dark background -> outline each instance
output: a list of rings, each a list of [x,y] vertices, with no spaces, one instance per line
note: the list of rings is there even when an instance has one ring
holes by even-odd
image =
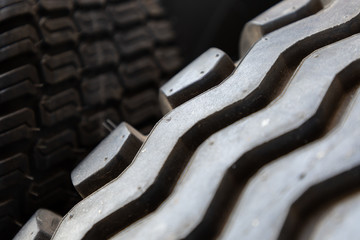
[[[211,47],[216,47],[221,49],[231,56],[233,60],[239,59],[238,52],[238,43],[241,31],[245,23],[272,6],[281,0],[162,0],[162,3],[165,7],[169,15],[172,20],[177,33],[178,43],[182,49],[184,59],[186,64]]]

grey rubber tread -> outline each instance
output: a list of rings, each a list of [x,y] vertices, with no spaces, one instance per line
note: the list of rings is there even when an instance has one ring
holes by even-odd
[[[255,113],[233,124],[210,137],[198,148],[181,178],[181,182],[177,184],[168,201],[164,202],[157,211],[142,219],[143,224],[138,223],[119,234],[115,239],[139,239],[146,235],[148,239],[164,239],[172,237],[176,239],[182,239],[187,237],[191,239],[211,239],[216,232],[217,225],[211,221],[224,221],[225,216],[220,213],[229,211],[226,200],[222,201],[221,197],[233,198],[230,192],[237,193],[236,189],[240,189],[243,182],[242,178],[254,171],[252,167],[256,168],[272,160],[274,155],[280,155],[285,152],[298,147],[317,137],[334,113],[327,109],[332,106],[332,111],[336,110],[336,103],[341,98],[343,86],[348,84],[349,76],[344,79],[341,78],[341,73],[351,65],[350,71],[360,65],[360,59],[355,51],[342,58],[342,63],[335,66],[344,51],[360,48],[360,37],[356,36],[323,48],[315,52],[304,60],[284,92],[276,101],[266,108]],[[241,176],[235,180],[224,183],[227,175],[236,176],[233,172],[237,171],[236,162],[241,162]],[[197,230],[195,237],[191,235],[198,225],[202,226],[202,222],[206,222],[208,227]],[[250,157],[246,157],[253,151],[260,153],[263,158],[257,157],[256,153]],[[212,167],[200,173],[198,169],[204,169],[211,163]],[[153,231],[154,226],[162,226],[163,230]],[[292,103],[297,102],[297,98],[303,100],[294,107]],[[219,186],[226,187],[224,191],[218,190]],[[228,170],[235,166],[236,170]],[[352,66],[353,61],[358,65]],[[216,200],[221,203],[213,204]],[[178,211],[183,214],[177,216]],[[214,209],[216,207],[222,210]]]
[[[145,139],[143,135],[126,123],[122,123],[108,135],[71,173],[72,181],[73,184],[82,197],[86,197],[87,196],[115,178],[130,164]]]
[[[0,165],[5,163],[3,173],[0,178],[10,176],[18,185],[15,190],[13,185],[0,181],[5,186],[0,203],[12,201],[11,207],[17,207],[16,216],[6,217],[7,212],[0,209],[0,235],[5,239],[13,237],[17,228],[32,215],[37,208],[45,207],[64,214],[76,202],[81,199],[71,185],[70,172],[78,161],[82,158],[110,132],[102,125],[107,119],[117,124],[124,120],[134,124],[120,112],[125,108],[130,109],[129,117],[146,112],[145,122],[137,122],[139,127],[153,125],[161,116],[156,90],[152,95],[148,110],[128,100],[123,108],[122,101],[124,97],[138,96],[148,88],[158,89],[160,79],[168,79],[177,69],[172,69],[173,72],[165,72],[155,60],[155,50],[161,49],[165,46],[177,49],[175,40],[161,41],[152,37],[147,22],[166,21],[166,15],[157,15],[159,1],[148,4],[144,1],[128,0],[119,2],[108,0],[5,0],[0,3]],[[134,49],[141,49],[126,55],[119,50],[124,48],[123,43],[116,41],[115,36],[134,29],[143,29],[149,33],[151,48],[143,50],[140,42],[132,43]],[[141,62],[132,69],[133,73],[123,76],[119,69],[122,65],[129,66],[135,62]],[[144,16],[142,21],[115,23],[130,17],[138,12]],[[131,5],[131,8],[124,8],[113,16],[106,10],[118,5]],[[19,163],[18,155],[26,155],[29,168],[23,173],[23,165]],[[133,81],[128,89],[122,80],[127,77]],[[174,58],[180,58],[178,51]],[[137,83],[136,77],[141,77]],[[60,178],[59,171],[63,171]]]
[[[183,103],[218,84],[231,74],[235,67],[233,63],[227,54],[220,50],[215,48],[211,48],[196,59],[161,87],[159,95],[160,104],[163,114],[165,114]]]
[[[360,199],[359,192],[358,190],[346,196],[327,207],[322,211],[318,214],[319,216],[314,217],[315,227],[311,226],[310,230],[310,234],[308,234],[303,230],[305,236],[301,235],[297,238],[302,239],[312,239],[316,240],[325,239],[325,238],[330,240],[353,239],[355,240],[357,238],[358,228],[356,223],[360,216],[359,205]],[[355,175],[360,175],[355,173],[351,169],[351,171],[346,172]],[[358,166],[354,171],[359,169]],[[344,185],[345,189],[348,186]],[[349,184],[351,184],[355,181],[353,181]],[[343,177],[341,176],[335,176],[338,177]]]
[[[244,27],[241,34],[240,43],[239,50],[240,48],[240,56],[244,56],[251,47],[259,40],[265,35],[275,30],[294,22],[309,16],[321,10],[328,1],[326,0],[284,0],[279,3],[247,23]]]
[[[52,235],[61,219],[62,217],[48,210],[43,209],[39,209],[23,227],[19,232],[14,238],[14,240],[50,240]]]
[[[54,235],[54,239],[60,239],[68,237],[75,239],[88,238],[104,238],[112,235],[155,209],[170,193],[178,177],[192,153],[201,142],[218,130],[260,109],[273,99],[274,89],[281,90],[281,79],[286,82],[290,80],[280,73],[276,74],[276,70],[282,69],[284,75],[287,70],[284,63],[297,66],[306,55],[321,47],[356,33],[358,25],[353,25],[359,18],[358,1],[347,1],[337,0],[329,7],[312,16],[284,27],[268,35],[267,39],[260,40],[252,49],[252,54],[248,54],[231,76],[218,86],[196,97],[175,109],[163,118],[152,131],[145,142],[132,163],[119,177],[85,199],[71,210],[65,217]],[[330,18],[335,14],[347,15],[347,18]],[[116,199],[111,198],[114,191],[118,193]],[[73,224],[77,225],[76,231],[70,228]],[[116,226],[108,222],[117,221]],[[122,216],[129,216],[126,220]]]
[[[221,239],[233,239],[240,235],[245,239],[253,239],[259,236],[265,239],[278,239],[280,231],[285,220],[288,211],[295,200],[304,192],[313,185],[325,180],[359,165],[359,155],[357,139],[359,135],[359,131],[354,128],[359,120],[356,112],[359,108],[359,91],[357,91],[354,101],[354,105],[346,119],[326,137],[306,147],[281,158],[260,170],[250,181],[245,188],[241,197],[238,201],[230,219],[222,235]],[[279,183],[278,178],[287,175],[286,181]],[[315,198],[316,192],[312,196],[308,196],[308,200]],[[342,138],[341,144],[338,139],[346,134],[347,138]],[[268,208],[268,204],[275,203],[271,209]],[[266,237],[260,232],[266,229]],[[321,190],[317,190],[318,194],[325,194]],[[266,205],[267,212],[261,212]],[[345,149],[352,150],[350,155]],[[249,192],[256,187],[256,192]],[[286,171],[282,171],[283,167],[286,167]],[[277,180],[276,186],[272,185]],[[254,200],[256,198],[256,202],[250,202]],[[252,226],[254,222],[256,227]],[[337,191],[341,191],[340,187]],[[265,198],[260,196],[268,196]]]

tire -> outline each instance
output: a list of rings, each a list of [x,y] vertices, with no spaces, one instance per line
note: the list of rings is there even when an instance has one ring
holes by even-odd
[[[181,59],[175,43],[175,35],[163,9],[156,0],[130,0],[126,1],[86,0],[5,0],[0,3],[0,155],[0,236],[7,238],[13,236],[22,224],[40,207],[46,207],[64,215],[80,198],[72,186],[69,171],[101,140],[110,132],[106,129],[125,120],[146,134],[161,116],[157,96],[158,86],[181,66]]]
[[[52,240],[69,239],[253,239],[358,239],[357,224],[360,217],[360,127],[360,81],[360,0],[341,0],[327,1],[305,0],[286,0],[275,6],[249,23],[243,32],[242,41],[246,43],[243,48],[246,53],[233,71],[228,57],[219,50],[211,49],[180,72],[161,88],[160,98],[165,116],[158,122],[134,156],[132,162],[106,184],[85,198],[65,215],[52,235]],[[79,166],[83,167],[82,171],[74,170],[72,177],[73,181],[92,167],[101,165],[109,154],[126,151],[119,146],[116,150],[104,140],[90,155]],[[122,136],[114,133],[108,140],[114,138]],[[102,180],[95,178],[91,176],[94,182]]]

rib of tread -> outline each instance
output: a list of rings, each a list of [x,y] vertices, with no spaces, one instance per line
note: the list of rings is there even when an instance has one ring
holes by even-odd
[[[257,43],[231,76],[220,85],[191,100],[175,109],[163,118],[155,127],[130,166],[115,180],[85,199],[71,210],[64,218],[52,239],[70,238],[75,239],[101,237],[108,237],[155,209],[169,194],[178,177],[195,148],[211,134],[266,105],[273,97],[274,89],[279,89],[279,78],[288,79],[274,70],[285,69],[285,64],[299,64],[303,57],[317,49],[330,43],[351,35],[358,31],[359,26],[353,23],[359,19],[358,0],[349,1],[337,0],[328,8],[310,17],[292,24],[272,33]],[[335,14],[347,15],[347,18],[331,18]],[[118,192],[115,200],[112,196],[114,192]],[[117,221],[116,225],[107,223]],[[76,229],[72,228],[73,224],[77,225]]]
[[[148,217],[119,234],[115,239],[141,239],[144,234],[150,239],[165,239],[171,236],[177,239],[213,239],[220,222],[227,218],[224,212],[229,212],[230,200],[235,198],[246,178],[259,167],[275,158],[316,138],[323,132],[336,111],[336,106],[343,93],[345,87],[351,79],[347,76],[342,79],[341,74],[346,71],[351,71],[360,66],[360,60],[356,50],[344,57],[343,52],[360,48],[360,35],[339,42],[314,52],[301,63],[301,67],[293,77],[284,94],[268,107],[223,129],[206,140],[197,150],[190,161],[189,166],[181,177],[181,181],[175,188],[169,199],[156,211]],[[153,231],[153,226],[163,226],[162,230]],[[342,56],[342,64],[336,64]],[[236,234],[233,236],[241,236],[244,234]],[[230,175],[229,180],[224,176]],[[297,101],[296,107],[292,104]],[[248,239],[257,239],[255,236]],[[249,156],[254,150],[255,154]],[[182,213],[179,217],[178,212]],[[236,180],[232,179],[233,175]]]
[[[287,1],[282,1],[268,10],[258,16],[249,22],[245,25],[241,35],[240,44],[240,55],[244,56],[249,49],[259,40],[265,35],[275,30],[287,25],[291,23],[302,19],[314,14],[324,8],[329,1],[323,0],[285,0]]]
[[[358,89],[352,102],[354,106],[349,109],[348,116],[342,120],[342,123],[325,137],[318,141],[283,157],[273,163],[266,166],[259,171],[251,179],[245,188],[241,197],[237,202],[229,221],[220,239],[233,239],[241,235],[244,239],[254,239],[260,236],[264,239],[278,239],[280,231],[293,202],[297,200],[298,196],[317,183],[325,180],[359,165],[360,156],[358,139],[360,135],[360,130],[353,127],[359,124],[358,113],[360,109],[360,92]],[[318,189],[306,198],[312,203],[316,195],[322,194],[326,196],[322,190]],[[258,223],[255,230],[251,225],[255,219]],[[345,187],[340,187],[333,183],[337,188],[338,192],[347,188]],[[265,230],[266,236],[260,233]],[[286,181],[279,181],[279,179],[286,179]],[[344,140],[339,142],[339,137]],[[298,208],[300,214],[302,209]],[[273,207],[269,208],[269,204]]]
[[[360,164],[355,167],[331,178],[310,187],[293,203],[287,217],[290,221],[286,221],[281,231],[279,239],[289,239],[284,237],[292,236],[298,239],[304,239],[310,237],[311,239],[318,240],[325,238],[331,240],[352,239],[356,239],[358,230],[356,223],[359,218],[360,210],[359,206],[360,198],[359,184],[360,180]],[[291,221],[291,218],[295,219],[294,223],[299,223],[299,220],[302,221],[300,227],[294,229],[294,224],[286,224]],[[295,208],[299,209],[299,213],[295,213]],[[311,202],[305,198],[311,199]]]

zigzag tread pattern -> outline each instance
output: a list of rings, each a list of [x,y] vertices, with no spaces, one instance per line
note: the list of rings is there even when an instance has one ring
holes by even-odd
[[[299,234],[299,225],[306,227],[306,216],[314,209],[320,211],[325,202],[335,200],[340,207],[349,203],[351,207],[358,205],[359,175],[359,127],[360,95],[358,78],[359,74],[360,24],[359,0],[333,0],[330,5],[322,5],[321,10],[305,14],[292,15],[297,9],[284,9],[283,5],[278,6],[288,20],[280,23],[252,47],[232,74],[220,84],[171,110],[152,130],[130,165],[118,177],[83,200],[65,216],[51,239],[91,239],[102,238],[123,239],[185,239],[249,239],[295,239]],[[309,227],[307,231],[322,240],[328,226],[337,222],[333,215],[320,215],[324,218],[316,218],[316,229]],[[359,211],[346,209],[339,212],[349,215],[353,221]],[[341,230],[334,231],[333,239],[342,239]],[[335,15],[347,16],[342,19],[331,17]],[[352,231],[350,236],[357,236],[356,231]],[[344,195],[351,198],[338,199]],[[296,4],[296,0],[286,2]]]

